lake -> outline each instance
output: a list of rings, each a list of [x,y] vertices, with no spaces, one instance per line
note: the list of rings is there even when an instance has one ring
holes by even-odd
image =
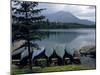
[[[47,30],[39,30],[39,32],[45,33],[45,35],[46,37],[39,41],[34,41],[40,45],[38,46],[42,46],[46,47],[51,46],[49,47],[54,47],[60,44],[63,45],[67,46],[68,50],[72,51],[73,52],[75,50],[79,50],[81,47],[89,45],[95,45],[95,41],[96,37],[95,39],[96,34],[95,33],[95,29],[65,29],[67,30],[63,29],[51,29]],[[88,57],[83,57],[85,56],[81,57],[81,63],[84,65],[92,67],[95,67],[96,61],[95,59]]]
[[[45,46],[43,47],[48,46],[54,46],[59,44],[63,44],[67,46],[68,46],[68,48],[74,49],[78,49],[83,46],[88,45],[95,45],[95,29],[65,29],[67,30],[61,29],[54,29],[56,30],[51,29],[49,30],[38,30],[44,33],[47,33],[47,37],[46,37],[40,41],[34,41],[37,43],[41,46]]]

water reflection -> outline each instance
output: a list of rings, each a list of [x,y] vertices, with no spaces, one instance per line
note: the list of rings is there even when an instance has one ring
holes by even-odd
[[[42,30],[38,32],[40,33],[41,32],[43,36],[44,34],[44,39],[43,37],[41,41],[34,41],[37,43],[42,46],[51,45],[49,46],[54,46],[56,44],[64,44],[69,46],[70,49],[70,47],[73,48],[79,48],[81,46],[89,44],[95,44],[95,30],[93,29],[80,29],[82,30],[78,29],[72,29],[68,30]]]

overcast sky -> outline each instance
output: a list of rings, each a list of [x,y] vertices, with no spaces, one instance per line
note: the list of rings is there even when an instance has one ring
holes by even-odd
[[[63,11],[70,12],[74,15],[81,19],[87,19],[93,21],[95,21],[95,6],[88,6],[76,5],[72,5],[60,4],[46,3],[39,3],[38,7],[41,8],[46,8],[46,10],[45,10],[41,13],[47,14],[56,13],[54,12]]]

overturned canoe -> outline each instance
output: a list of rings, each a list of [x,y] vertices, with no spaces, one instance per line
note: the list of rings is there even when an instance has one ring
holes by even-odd
[[[32,55],[32,59],[34,59],[34,57],[38,56],[40,54],[44,51],[44,47],[42,47],[39,49],[34,50]]]
[[[69,45],[68,44],[65,48],[66,52],[71,55],[73,56],[74,52],[74,49]]]
[[[28,53],[29,55],[27,47],[21,54],[21,60],[26,57],[28,57]]]
[[[65,53],[65,45],[57,45],[55,49],[56,54],[60,57],[63,58],[63,57]]]
[[[54,48],[53,48],[49,46],[50,47],[46,47],[45,50],[45,54],[48,58],[49,57],[53,54],[54,50]]]
[[[25,50],[24,46],[23,48],[16,50],[12,52],[12,59],[20,59],[21,55],[21,53]]]

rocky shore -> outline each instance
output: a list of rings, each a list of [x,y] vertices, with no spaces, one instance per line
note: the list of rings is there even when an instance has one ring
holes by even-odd
[[[96,58],[96,46],[92,45],[90,45],[82,47],[79,51],[82,57],[83,56],[88,56],[92,58]]]

